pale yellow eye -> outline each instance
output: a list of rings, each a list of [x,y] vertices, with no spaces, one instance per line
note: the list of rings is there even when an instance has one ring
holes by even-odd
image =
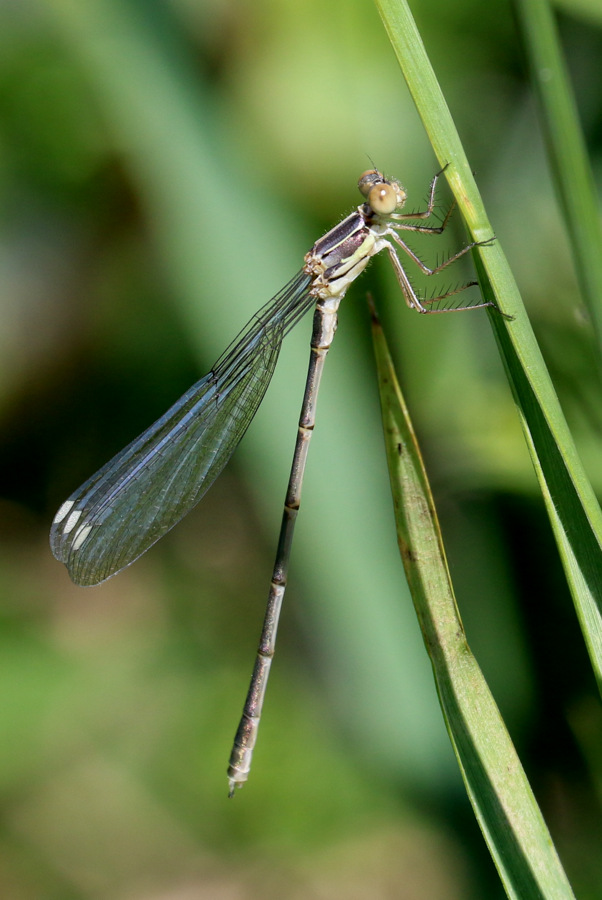
[[[396,191],[392,185],[380,183],[373,186],[370,190],[367,196],[368,202],[373,211],[377,214],[382,215],[389,215],[394,212],[398,205],[398,196]]]

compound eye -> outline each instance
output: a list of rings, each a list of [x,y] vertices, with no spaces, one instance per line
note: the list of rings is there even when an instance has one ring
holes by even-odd
[[[369,205],[376,214],[381,215],[389,215],[393,213],[398,205],[398,197],[397,192],[391,184],[386,184],[380,183],[372,186],[368,193],[367,198]]]
[[[374,169],[364,171],[358,181],[358,189],[363,196],[367,198],[370,191],[374,185],[383,181],[383,175]]]

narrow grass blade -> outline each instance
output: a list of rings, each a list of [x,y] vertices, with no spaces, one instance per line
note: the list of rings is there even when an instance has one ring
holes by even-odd
[[[502,310],[512,316],[510,321],[493,312],[491,318],[558,547],[599,688],[602,691],[602,514],[593,490],[584,471],[522,303],[518,289],[498,240],[493,240],[474,255],[484,296],[495,301]],[[375,0],[407,82],[439,161],[448,165],[446,175],[468,227],[476,240],[491,240],[494,235],[458,135],[412,16],[405,0]]]
[[[590,166],[573,94],[558,38],[553,12],[548,0],[515,0],[514,4],[522,31],[524,45],[537,100],[550,163],[575,262],[575,269],[583,297],[591,316],[598,339],[598,345],[602,348],[602,226],[594,180]]]
[[[372,329],[378,375],[386,450],[393,497],[399,547],[426,647],[430,657],[444,717],[470,800],[508,895],[514,898],[572,898],[573,894],[513,745],[482,673],[467,643],[452,587],[439,526],[428,481],[407,409],[398,384],[383,331],[373,310]]]

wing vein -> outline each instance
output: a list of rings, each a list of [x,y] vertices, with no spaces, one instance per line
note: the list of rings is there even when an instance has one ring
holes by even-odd
[[[61,507],[51,530],[51,547],[55,557],[66,563],[73,581],[83,585],[97,584],[116,573],[139,557],[193,508],[220,473],[244,434],[264,395],[274,370],[283,338],[315,302],[310,290],[311,277],[300,271],[278,294],[256,313],[218,359],[210,372],[197,382],[158,419],[81,486]]]

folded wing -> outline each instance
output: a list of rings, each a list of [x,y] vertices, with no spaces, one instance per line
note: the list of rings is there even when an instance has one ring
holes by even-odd
[[[275,368],[283,336],[313,303],[308,291],[309,277],[300,273],[254,317],[218,361],[210,373],[190,388],[166,413],[87,481],[62,504],[53,522],[50,538],[51,548],[56,558],[65,563],[74,582],[81,585],[97,585],[134,561],[158,540],[195,506],[221,472],[247,428],[262,400]]]

